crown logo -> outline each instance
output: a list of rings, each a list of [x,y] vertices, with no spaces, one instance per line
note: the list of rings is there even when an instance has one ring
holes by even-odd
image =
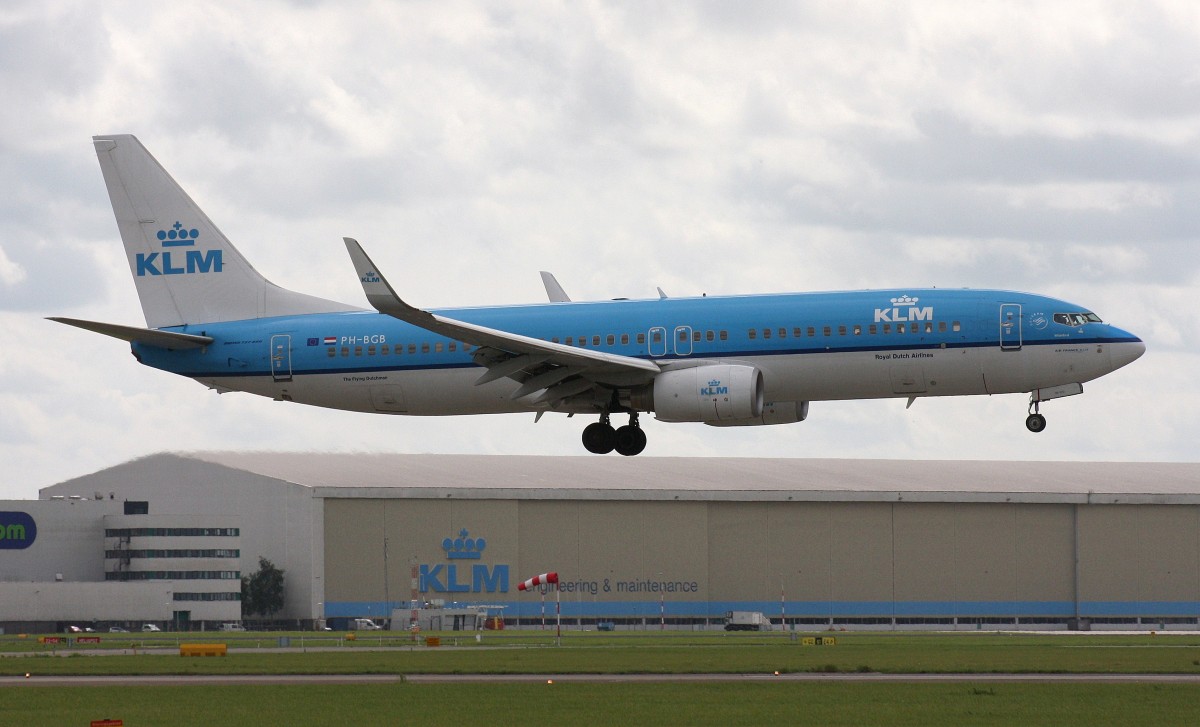
[[[897,298],[891,298],[890,301],[893,306],[908,306],[915,305],[920,299],[915,297],[910,297],[907,295],[903,295]]]
[[[480,559],[482,552],[486,547],[486,541],[482,538],[470,538],[468,529],[463,528],[457,538],[445,538],[442,542],[442,547],[446,552],[447,559]]]
[[[163,247],[170,247],[193,246],[199,235],[198,229],[184,229],[182,224],[178,220],[167,230],[159,230],[156,235]]]
[[[721,382],[720,380],[713,379],[715,380],[709,380],[708,385],[711,387],[716,387],[720,386]]]

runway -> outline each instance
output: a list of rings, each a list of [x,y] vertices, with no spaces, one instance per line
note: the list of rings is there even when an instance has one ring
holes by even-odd
[[[771,683],[817,682],[902,683],[1059,683],[1200,684],[1200,674],[1005,674],[894,674],[872,673],[801,673],[704,674],[437,674],[285,675],[169,675],[125,676],[62,676],[0,677],[0,688],[41,687],[63,687],[281,685],[453,684],[553,683],[558,684],[583,683],[592,684],[615,683]]]

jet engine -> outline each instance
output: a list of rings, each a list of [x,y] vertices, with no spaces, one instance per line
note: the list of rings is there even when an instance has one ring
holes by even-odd
[[[654,380],[652,388],[652,400],[647,408],[652,409],[657,419],[669,422],[714,422],[743,420],[761,417],[763,413],[764,389],[762,372],[755,367],[743,365],[706,365],[689,368],[667,371],[659,374]]]
[[[762,415],[755,418],[712,421],[704,422],[711,426],[727,427],[786,424],[801,422],[807,418],[809,409],[809,402],[780,401],[764,403]]]

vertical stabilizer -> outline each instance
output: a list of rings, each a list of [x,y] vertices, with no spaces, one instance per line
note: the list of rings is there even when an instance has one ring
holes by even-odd
[[[96,151],[148,326],[154,328],[296,314],[359,310],[352,306],[291,291],[275,286],[256,271],[186,193],[133,135],[93,136]]]

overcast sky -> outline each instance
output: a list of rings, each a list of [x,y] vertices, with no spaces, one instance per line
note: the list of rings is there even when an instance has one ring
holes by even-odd
[[[423,419],[337,412],[238,394],[218,395],[191,381],[138,365],[121,342],[43,320],[49,314],[145,325],[90,139],[93,134],[135,133],[260,271],[280,286],[367,306],[340,237],[356,236],[407,301],[427,307],[544,301],[538,270],[552,270],[575,300],[654,296],[657,285],[673,295],[935,286],[1015,289],[1064,297],[1143,337],[1149,352],[1133,365],[1087,385],[1085,395],[1047,403],[1045,433],[1025,431],[1026,395],[971,398],[814,403],[804,424],[731,430],[645,421],[649,456],[849,457],[931,459],[1197,461],[1200,354],[1200,6],[1193,2],[804,3],[800,2],[393,2],[113,3],[7,0],[0,9],[0,315],[5,343],[0,349],[0,498],[33,498],[39,488],[152,452],[202,449],[581,455],[581,418],[524,415]]]

